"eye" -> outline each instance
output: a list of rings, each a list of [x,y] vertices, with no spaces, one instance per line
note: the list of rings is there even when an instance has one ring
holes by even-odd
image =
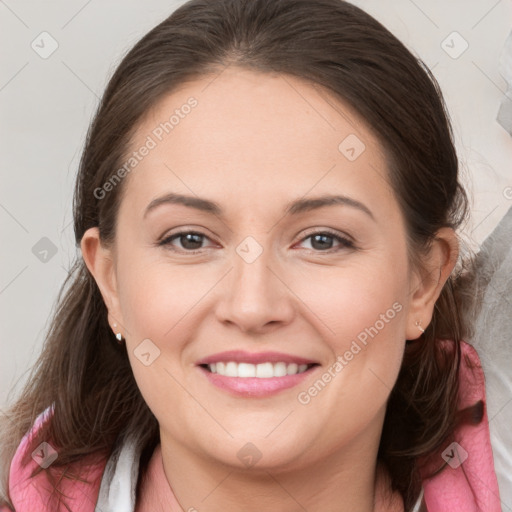
[[[315,252],[336,252],[343,249],[356,249],[355,245],[352,240],[336,232],[328,230],[324,230],[311,233],[302,239],[302,242],[310,240],[311,249]],[[333,240],[340,244],[332,250]]]
[[[336,252],[343,249],[356,249],[355,245],[352,240],[336,232],[328,230],[324,230],[311,233],[302,239],[302,242],[311,239],[310,245],[313,252]],[[200,253],[205,247],[202,246],[204,239],[210,239],[203,233],[195,231],[181,231],[164,238],[157,244],[160,246],[165,246],[173,250],[184,252],[190,254]],[[333,240],[338,243],[338,247],[333,249]],[[176,247],[174,244],[178,240],[181,247]]]
[[[169,246],[170,249],[193,254],[201,251],[204,238],[209,239],[206,235],[200,232],[192,231],[181,231],[165,238],[160,241],[157,245],[164,246]],[[173,243],[177,239],[182,247],[176,249]]]

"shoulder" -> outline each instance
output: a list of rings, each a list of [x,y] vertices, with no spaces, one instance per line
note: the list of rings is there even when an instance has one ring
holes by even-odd
[[[469,343],[461,341],[461,359],[459,373],[459,387],[458,410],[466,409],[480,401],[484,404],[482,421],[475,424],[465,424],[458,426],[450,439],[445,442],[445,446],[437,459],[426,468],[428,472],[444,466],[443,470],[434,476],[423,480],[424,496],[429,511],[436,512],[451,510],[463,510],[467,512],[478,512],[482,510],[489,512],[501,512],[497,479],[495,473],[486,406],[485,378],[477,351]],[[452,344],[451,340],[440,340],[441,343]]]
[[[106,461],[105,457],[94,455],[88,456],[78,462],[61,467],[55,465],[52,469],[55,479],[59,484],[57,493],[49,481],[46,469],[51,467],[58,458],[58,447],[54,447],[51,440],[45,441],[34,447],[34,437],[45,422],[51,420],[54,408],[50,406],[39,415],[31,428],[22,439],[11,462],[9,476],[9,489],[10,499],[16,512],[25,512],[37,510],[49,510],[50,502],[60,496],[64,496],[67,504],[75,512],[93,512],[97,498]],[[59,511],[66,510],[66,506],[58,500],[58,505],[51,505],[51,510]],[[41,467],[45,469],[34,476],[30,476]],[[11,512],[5,506],[0,512]],[[79,475],[78,479],[69,477],[68,475]]]

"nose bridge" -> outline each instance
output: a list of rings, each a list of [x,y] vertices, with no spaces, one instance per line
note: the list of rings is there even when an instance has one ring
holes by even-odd
[[[276,287],[275,277],[271,269],[273,257],[271,248],[269,244],[270,237],[266,237],[264,241],[260,235],[259,240],[252,236],[248,236],[235,248],[233,280],[232,294],[237,296],[239,300],[246,302],[253,303],[253,307],[257,306],[259,301],[269,301],[274,293],[272,289]]]
[[[264,247],[257,242],[253,237],[247,237],[236,249],[236,256],[234,259],[234,278],[242,288],[249,288],[245,291],[250,291],[254,289],[266,288],[269,276],[272,257],[271,251],[268,246]]]
[[[276,260],[269,245],[271,237],[265,237],[266,243],[261,236],[262,244],[252,236],[248,236],[237,245],[233,257],[233,268],[230,279],[223,298],[219,313],[222,318],[237,324],[242,330],[256,330],[271,322],[286,321],[290,320],[293,310],[289,294],[286,287],[281,280],[277,277]]]

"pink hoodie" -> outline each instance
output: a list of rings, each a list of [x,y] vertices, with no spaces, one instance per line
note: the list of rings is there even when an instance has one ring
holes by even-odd
[[[434,477],[423,481],[424,499],[429,512],[501,512],[497,480],[494,469],[487,414],[485,407],[483,421],[479,424],[462,426],[455,433],[455,441],[447,446],[442,455],[450,466]],[[29,449],[32,436],[51,412],[49,408],[40,414],[32,428],[23,438],[11,462],[9,481],[9,494],[14,507],[14,511],[5,506],[0,508],[0,512],[37,512],[66,510],[65,506],[59,509],[57,495],[48,482],[43,471],[31,479],[30,474],[41,460],[51,461],[51,447],[41,445],[32,452],[32,459],[26,467],[22,467],[21,462],[24,453]],[[119,482],[105,484],[107,458],[91,454],[68,469],[68,473],[79,475],[90,482],[76,481],[65,477],[61,480],[59,488],[73,512],[95,512],[101,485],[109,491],[109,486],[119,486]],[[481,400],[485,401],[485,382],[477,352],[468,344],[463,342],[460,382],[459,410]],[[124,511],[135,512],[135,501],[132,481],[131,492],[121,499],[125,504],[119,507]],[[443,460],[433,462],[432,467],[438,467]],[[111,495],[120,495],[117,487]],[[65,468],[59,468],[59,476],[64,473]],[[467,365],[466,358],[470,361],[473,370]],[[138,463],[134,463],[134,471],[138,469]]]

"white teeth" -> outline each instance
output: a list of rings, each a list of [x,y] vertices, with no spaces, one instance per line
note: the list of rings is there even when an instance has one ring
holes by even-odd
[[[273,365],[274,369],[274,376],[277,377],[281,377],[287,375],[287,364],[283,362],[278,362],[280,363],[276,363]]]
[[[251,364],[243,363],[239,363],[238,366],[237,376],[240,377],[255,377],[256,375],[256,369],[255,365]]]
[[[307,364],[298,365],[294,363],[279,362],[275,363],[268,362],[257,364],[230,362],[220,362],[209,364],[208,367],[212,373],[216,373],[220,375],[231,377],[238,377],[245,378],[252,377],[263,378],[282,377],[288,375],[293,375],[305,372],[308,368]]]
[[[231,377],[237,377],[238,375],[238,365],[234,362],[228,362],[225,367],[225,370],[224,375]]]
[[[287,373],[290,374],[296,374],[298,371],[298,365],[294,363],[289,363],[287,367]]]
[[[269,362],[267,363],[256,364],[256,376],[259,378],[270,378],[274,376],[274,369],[272,363]]]

